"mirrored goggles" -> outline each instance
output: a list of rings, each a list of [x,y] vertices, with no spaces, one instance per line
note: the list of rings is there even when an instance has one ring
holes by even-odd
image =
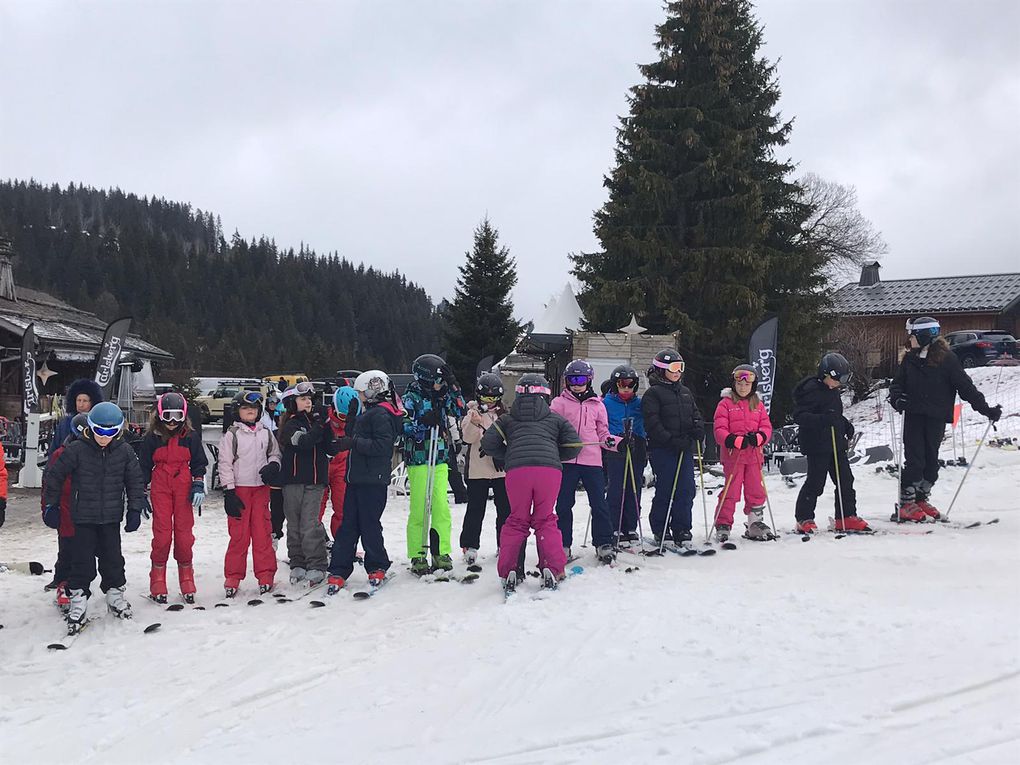
[[[654,362],[655,366],[673,373],[683,373],[685,369],[685,361],[674,361],[668,363]]]
[[[617,381],[617,385],[618,389],[632,389],[637,387],[637,380],[631,379],[621,379]]]
[[[733,377],[735,381],[742,382],[753,383],[757,376],[752,372],[748,370],[742,370],[735,373]]]
[[[497,396],[480,396],[479,398],[480,402],[489,405],[493,404],[497,402],[501,401],[501,397]]]
[[[263,405],[264,399],[260,391],[248,391],[243,394],[241,398],[241,405],[249,405],[255,407],[259,407]]]
[[[160,420],[164,422],[184,422],[186,415],[183,409],[163,409],[159,415]]]
[[[588,375],[567,375],[565,379],[569,386],[584,386],[588,385],[591,379]]]
[[[294,386],[295,396],[310,396],[314,394],[315,390],[313,383],[306,381],[298,383]]]
[[[120,425],[112,427],[106,427],[90,424],[90,427],[94,435],[106,437],[116,437],[122,430],[124,425]]]

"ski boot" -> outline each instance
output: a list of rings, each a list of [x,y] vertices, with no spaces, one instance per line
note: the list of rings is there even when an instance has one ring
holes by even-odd
[[[639,541],[639,535],[634,531],[625,531],[620,534],[619,538],[620,542],[627,543],[631,543]]]
[[[941,520],[941,514],[939,510],[933,506],[926,500],[917,500],[917,505],[925,514],[928,517],[935,521]]]
[[[234,599],[238,592],[238,587],[225,586],[224,591],[224,595],[226,599]]]
[[[166,565],[160,566],[154,564],[150,570],[150,599],[157,603],[163,604],[167,604]]]
[[[69,597],[69,607],[65,616],[68,626],[68,634],[74,634],[82,628],[87,621],[87,597],[82,589],[67,590]]]
[[[306,569],[299,567],[293,567],[290,572],[290,584],[297,585],[306,579]]]
[[[432,565],[433,571],[452,571],[453,567],[453,562],[451,556],[448,554],[443,554],[433,557]]]
[[[597,548],[596,553],[597,559],[602,563],[608,565],[613,563],[616,559],[616,553],[612,546],[613,545],[602,545]],[[544,568],[543,572],[543,576],[545,571],[549,570]]]
[[[185,602],[189,604],[195,604],[195,599],[196,587],[194,581],[194,570],[192,565],[188,564],[178,564],[179,582],[182,595]]]
[[[344,578],[339,576],[329,575],[327,584],[326,595],[331,597],[336,595],[344,587],[346,583]]]
[[[928,516],[920,506],[914,501],[906,501],[901,503],[893,519],[899,523],[907,522],[921,523],[926,521]]]
[[[506,578],[502,580],[502,583],[505,597],[509,598],[516,590],[518,579],[516,570],[511,570],[508,574]]]
[[[542,568],[542,589],[555,590],[558,586],[558,579],[549,568]]]
[[[61,582],[56,589],[55,605],[66,615],[69,611],[71,603],[70,596],[66,586],[66,582]]]
[[[814,519],[805,519],[805,520],[797,522],[796,529],[797,532],[803,534],[813,534],[817,532],[817,525]]]
[[[326,572],[319,570],[309,570],[306,574],[306,580],[310,588],[316,587],[326,579]]]
[[[475,564],[477,560],[478,554],[478,550],[473,548],[462,548],[465,563],[470,566]]]
[[[427,558],[423,556],[419,557],[411,558],[410,567],[411,573],[419,577],[429,574],[430,570]]]
[[[867,522],[855,515],[848,515],[840,519],[838,518],[834,520],[833,527],[833,531],[855,534],[868,534],[873,532]]]
[[[272,593],[274,589],[274,583],[263,583],[259,585],[259,594],[264,595]]]
[[[746,515],[746,528],[745,535],[747,539],[755,541],[770,541],[776,538],[772,530],[764,521],[763,508],[751,508],[751,512]]]
[[[676,542],[678,546],[682,545],[684,543],[689,543],[693,541],[693,536],[691,530],[685,530],[673,534],[673,538]],[[669,538],[669,534],[667,534],[667,541]]]
[[[571,553],[571,547],[564,546],[563,550],[565,557],[568,562],[574,559]]]
[[[717,524],[715,527],[715,537],[717,542],[722,543],[726,542],[729,538],[731,530],[731,526],[726,524]]]
[[[381,570],[377,570],[369,573],[368,578],[369,585],[375,587],[380,586],[386,578],[386,572]]]
[[[130,604],[125,598],[124,594],[126,587],[112,587],[106,593],[106,601],[109,612],[120,619],[131,619],[133,615]]]

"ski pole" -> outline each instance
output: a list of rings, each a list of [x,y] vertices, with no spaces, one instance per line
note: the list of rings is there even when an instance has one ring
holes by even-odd
[[[641,509],[634,468],[633,460],[630,465],[630,474],[632,491],[633,491],[635,499],[635,507],[637,518],[637,523],[639,535],[639,542],[643,549],[644,545],[643,528],[641,518]]]
[[[735,464],[733,469],[725,482],[724,489],[716,508],[713,519],[713,529],[717,523],[719,515],[729,490],[732,480],[735,475],[737,465]],[[738,465],[739,463],[739,452],[738,454]]]
[[[685,454],[682,449],[679,453],[678,464],[676,470],[666,517],[662,533],[659,550],[659,556],[663,554],[667,531],[670,527],[670,520],[675,498],[675,494],[678,484],[679,476],[682,463]],[[674,539],[674,544],[677,542]]]
[[[589,513],[586,524],[584,539],[582,544],[582,548],[587,548],[587,543],[588,537],[592,516],[592,510],[589,506]],[[574,489],[576,493],[576,485]]]
[[[840,525],[844,532],[842,535],[837,534],[835,538],[839,539],[845,536],[845,517],[841,484],[838,461],[838,454],[836,444],[836,437],[835,426],[830,426],[833,450],[838,506],[840,521]]]
[[[896,417],[896,413],[894,408],[890,416],[891,446],[896,469],[894,473],[896,493],[894,503],[894,519],[898,518],[899,501],[901,492],[900,483],[901,483],[899,457],[899,445],[897,440]]]
[[[978,456],[989,431],[994,425],[990,419],[979,442],[972,461],[968,463],[965,473],[958,486],[948,509],[942,518],[942,522],[948,522],[949,515],[972,467]]]
[[[422,557],[428,557],[431,520],[432,498],[434,487],[436,463],[438,458],[438,426],[433,426],[430,430],[430,444],[427,468],[426,485],[425,511],[423,520],[422,541]]]
[[[623,471],[621,491],[621,498],[618,522],[618,527],[616,535],[616,547],[619,548],[620,540],[622,536],[622,522],[626,500],[627,484],[627,477],[631,468],[631,453],[629,445],[627,446]]]
[[[708,545],[710,541],[707,511],[707,505],[704,484],[704,468],[700,440],[697,443],[697,453],[699,468],[700,490],[703,508],[703,513],[705,528],[705,544]]]

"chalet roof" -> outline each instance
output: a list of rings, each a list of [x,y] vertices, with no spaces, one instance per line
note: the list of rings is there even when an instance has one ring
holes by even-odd
[[[18,286],[16,302],[0,297],[0,327],[19,336],[23,335],[29,324],[33,324],[36,337],[42,346],[59,351],[78,352],[87,351],[90,357],[99,351],[107,324],[94,314],[73,307],[48,294]],[[125,349],[145,358],[173,359],[172,354],[132,334],[125,339]]]
[[[841,315],[902,315],[989,312],[1000,313],[1020,301],[1020,273],[974,275],[881,281],[869,286],[852,283],[845,285],[834,293],[834,311]]]

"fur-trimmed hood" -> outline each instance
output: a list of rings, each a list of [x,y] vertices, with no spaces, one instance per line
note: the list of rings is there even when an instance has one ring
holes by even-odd
[[[72,382],[68,388],[65,398],[65,410],[66,414],[72,416],[76,414],[75,399],[79,394],[84,393],[90,397],[93,406],[104,401],[103,392],[99,385],[93,380],[81,378]]]

